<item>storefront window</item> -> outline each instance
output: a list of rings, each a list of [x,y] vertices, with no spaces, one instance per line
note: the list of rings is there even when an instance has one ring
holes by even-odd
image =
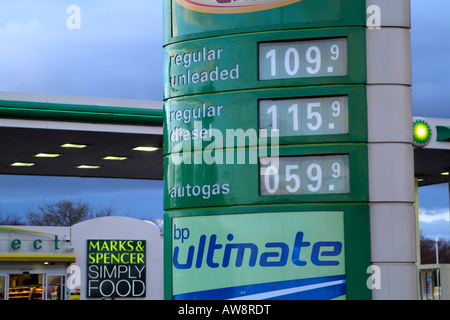
[[[46,300],[64,300],[64,276],[47,276],[47,283]]]
[[[11,300],[65,300],[65,276],[58,275],[54,276],[43,274],[10,274],[8,275],[0,275],[0,300],[10,299]],[[9,282],[9,288],[7,285]]]
[[[6,285],[5,281],[6,277],[0,275],[0,300],[5,300],[6,297],[5,296]]]
[[[43,282],[43,274],[11,274],[9,277],[9,300],[42,300]]]

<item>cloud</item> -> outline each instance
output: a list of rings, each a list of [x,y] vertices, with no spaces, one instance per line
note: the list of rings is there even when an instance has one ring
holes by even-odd
[[[419,229],[422,230],[426,237],[432,239],[439,238],[450,239],[450,226],[449,203],[449,188],[447,183],[445,183],[418,188],[419,208]]]
[[[411,1],[411,16],[412,22],[411,33],[413,85],[412,84],[413,99],[413,115],[419,116],[450,118],[450,113],[448,107],[450,103],[450,97],[448,91],[448,87],[450,87],[450,61],[448,57],[450,53],[450,42],[445,40],[450,31],[450,22],[447,15],[450,9],[450,1],[446,0],[433,0],[429,1]]]
[[[444,208],[439,210],[433,210],[425,209],[421,208],[420,210],[419,208],[419,221],[422,222],[430,223],[435,222],[450,222],[450,218],[449,209]]]
[[[450,216],[448,208],[443,208],[434,210],[419,208],[419,229],[422,230],[426,237],[431,239],[440,238],[450,240]]]
[[[449,188],[447,183],[439,184],[421,187],[418,188],[419,207],[422,209],[432,210],[437,211],[441,210],[443,208],[449,208]]]
[[[81,10],[81,29],[69,30],[66,25],[66,21],[70,16],[65,10],[74,1],[58,1],[38,0],[40,1],[8,1],[0,3],[0,42],[5,50],[0,50],[0,91],[6,91],[133,99],[154,100],[162,100],[162,0],[147,1],[133,0],[125,2],[117,0],[91,0],[75,1]]]
[[[40,24],[38,20],[36,19],[31,19],[31,20],[24,22],[26,23],[21,23],[17,20],[12,20],[8,21],[4,27],[0,28],[0,36],[5,37],[9,37],[13,38],[18,36],[22,36],[27,34],[30,35],[34,33],[34,31],[40,28]]]

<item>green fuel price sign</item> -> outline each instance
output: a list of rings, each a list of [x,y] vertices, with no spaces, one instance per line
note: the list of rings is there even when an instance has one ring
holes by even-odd
[[[254,146],[272,143],[272,129],[278,130],[279,145],[343,142],[367,142],[367,124],[366,91],[363,85],[341,86],[312,86],[277,89],[266,89],[238,92],[224,92],[220,94],[207,94],[182,97],[172,99],[165,104],[164,121],[164,154],[169,154],[174,152],[180,144],[184,146],[184,150],[201,150],[213,146],[217,148],[229,146],[240,147]]]
[[[184,208],[271,204],[354,202],[368,200],[367,167],[361,164],[367,163],[367,147],[363,144],[345,144],[333,145],[325,145],[283,146],[279,147],[279,156],[275,156],[266,150],[259,148],[220,149],[179,153],[172,153],[164,158],[165,171],[170,172],[164,181],[166,195],[164,202],[164,208]]]
[[[364,83],[366,79],[365,72],[365,28],[342,28],[324,29],[278,31],[208,38],[170,44],[165,47],[164,99],[195,94],[211,93],[236,90],[296,86],[359,84]]]
[[[299,41],[259,43],[259,80],[274,79],[282,79],[312,77],[335,76],[342,76],[347,75],[347,38],[339,38],[335,39]]]
[[[237,299],[296,298],[369,298],[366,269],[370,263],[368,139],[366,25],[366,1],[355,0],[164,0],[166,27],[164,31],[164,147],[165,271],[165,292],[168,299]],[[299,290],[298,294],[282,295],[286,291]],[[303,293],[311,288],[313,296]],[[316,295],[320,286],[324,295]]]
[[[348,155],[330,155],[328,156],[281,157],[278,162],[278,166],[274,165],[270,158],[260,158],[261,173],[260,180],[260,189],[261,195],[311,194],[324,194],[345,193],[349,193],[349,159]]]

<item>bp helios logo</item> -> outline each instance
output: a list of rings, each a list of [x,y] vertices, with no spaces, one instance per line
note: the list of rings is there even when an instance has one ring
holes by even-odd
[[[429,125],[425,120],[421,119],[416,119],[413,123],[413,145],[417,147],[423,147],[427,145],[430,141],[431,139],[432,133],[431,129]]]
[[[288,5],[302,0],[175,0],[184,7],[195,11],[211,13],[241,13],[248,12],[261,11],[271,9]]]

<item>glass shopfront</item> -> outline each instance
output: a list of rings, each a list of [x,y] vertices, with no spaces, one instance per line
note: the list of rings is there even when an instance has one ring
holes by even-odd
[[[36,274],[25,272],[21,274],[13,273],[12,274],[0,275],[0,300],[65,300],[65,275],[48,275],[44,273],[36,273]]]
[[[43,281],[44,275],[42,274],[9,274],[9,283],[8,298],[11,300],[42,300]]]
[[[125,299],[156,300],[163,299],[163,241],[160,228],[154,224],[137,219],[124,217],[102,217],[79,223],[71,227],[8,226],[0,224],[0,300],[17,301],[111,299]]]

